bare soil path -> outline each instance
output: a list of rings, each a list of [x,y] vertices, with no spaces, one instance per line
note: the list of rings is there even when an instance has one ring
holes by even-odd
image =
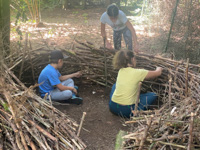
[[[87,112],[83,126],[86,130],[82,129],[80,135],[81,139],[85,142],[88,147],[87,150],[114,150],[116,134],[120,131],[118,130],[123,130],[127,131],[129,130],[128,126],[124,126],[124,119],[114,115],[110,112],[108,107],[109,97],[109,93],[105,91],[103,87],[96,85],[83,85],[79,86],[79,93],[84,100],[84,103],[81,105],[73,105],[73,104],[61,106],[62,105],[56,106],[59,110],[60,110],[68,115],[72,118],[78,123],[80,123],[80,120],[82,116],[83,112]]]
[[[82,116],[83,112],[87,113],[83,126],[87,130],[82,130],[80,136],[87,145],[89,150],[113,150],[115,145],[115,139],[117,134],[120,130],[124,130],[128,131],[130,128],[124,125],[124,119],[114,115],[109,111],[108,103],[109,101],[109,94],[110,88],[105,93],[105,88],[98,85],[79,85],[79,93],[82,98],[83,96],[84,102],[82,105],[62,105],[56,106],[57,108],[65,113],[79,123]],[[46,10],[42,12],[42,21],[45,26],[45,31],[42,32],[44,38],[50,46],[71,50],[73,49],[75,44],[74,39],[85,41],[89,41],[95,44],[95,46],[99,47],[103,45],[103,41],[100,35],[100,18],[101,14],[105,11],[105,8],[99,8],[84,10],[80,10],[74,9],[66,10],[58,9],[53,10]],[[147,43],[143,34],[145,29],[137,27],[138,37],[139,41],[143,41],[140,44],[143,49],[147,47]],[[107,33],[108,38],[112,41],[112,29],[107,26]],[[42,39],[32,38],[33,42],[38,44],[43,43]]]

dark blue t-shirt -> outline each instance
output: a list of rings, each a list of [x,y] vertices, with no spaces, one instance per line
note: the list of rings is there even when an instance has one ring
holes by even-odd
[[[44,97],[45,94],[48,93],[53,90],[55,85],[59,84],[62,82],[59,79],[59,78],[61,75],[58,70],[56,70],[53,66],[52,67],[49,63],[42,71],[39,76],[38,81],[39,84],[42,84],[40,85],[39,86],[39,91],[41,95],[41,97]]]

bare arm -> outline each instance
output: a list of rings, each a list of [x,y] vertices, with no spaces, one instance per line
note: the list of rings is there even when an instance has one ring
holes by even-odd
[[[144,78],[147,79],[152,79],[157,77],[161,75],[162,73],[162,68],[161,67],[157,67],[155,71],[149,71],[146,77]]]
[[[101,23],[101,36],[106,39],[105,40],[106,44],[105,42],[107,48],[110,49],[112,49],[112,45],[111,44],[107,39],[105,27],[105,24]]]
[[[104,38],[106,38],[106,35],[105,24],[101,23],[101,36]]]
[[[139,50],[137,39],[136,32],[133,26],[130,22],[129,19],[126,23],[126,25],[130,31],[131,31],[134,44],[134,48],[136,52],[138,52],[138,48]]]
[[[70,78],[76,77],[80,77],[82,74],[80,71],[72,74],[61,76],[59,77],[60,81],[64,81]]]

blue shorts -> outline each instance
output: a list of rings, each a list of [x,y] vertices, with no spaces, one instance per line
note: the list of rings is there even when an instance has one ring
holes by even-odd
[[[116,84],[114,84],[111,91],[110,96],[109,107],[111,112],[115,114],[123,117],[130,118],[132,116],[133,116],[132,110],[134,110],[135,106],[135,104],[131,105],[121,105],[112,101],[111,99],[113,94],[116,87]],[[138,110],[147,110],[150,105],[157,99],[157,95],[155,93],[151,92],[143,94],[140,94],[140,103],[138,105]]]

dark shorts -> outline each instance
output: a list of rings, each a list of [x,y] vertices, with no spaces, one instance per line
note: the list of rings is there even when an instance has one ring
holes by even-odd
[[[126,45],[126,48],[127,46],[128,50],[132,50],[132,34],[130,30],[126,27],[125,28],[119,31],[114,31],[113,34],[114,47],[116,50],[120,50],[121,49],[121,45],[122,35],[123,33],[123,37],[125,41]]]
[[[109,107],[111,112],[117,115],[128,118],[132,116],[133,116],[132,110],[136,109],[135,108],[135,104],[131,105],[121,105],[117,103],[116,103],[111,100],[116,87],[116,84],[114,84],[111,91],[110,96]],[[157,99],[157,95],[155,93],[151,92],[143,94],[140,94],[140,101],[138,105],[138,110],[147,110],[150,105]]]

